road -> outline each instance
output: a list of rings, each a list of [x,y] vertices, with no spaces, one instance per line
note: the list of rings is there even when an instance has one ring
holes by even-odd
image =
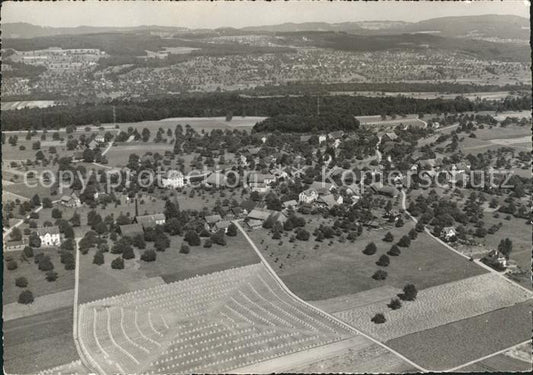
[[[521,289],[526,292],[531,297],[533,297],[533,291],[530,290],[522,286],[511,280],[501,273],[486,265],[478,260],[474,260],[475,264],[496,275],[506,281]],[[451,251],[466,259],[470,260],[470,257],[457,250],[448,244],[432,234],[428,228],[424,228],[425,232],[432,238],[439,243]],[[404,190],[401,191],[402,197],[402,208],[412,220],[416,223],[418,222],[416,218],[411,215],[407,209],[406,204],[406,195]]]
[[[319,311],[344,326],[351,331],[360,335],[379,345],[416,368],[422,372],[428,372],[430,371],[420,366],[398,352],[370,336],[362,332],[336,317],[318,309],[300,298],[291,291],[287,287],[272,268],[255,244],[242,227],[239,222],[235,220],[233,222],[241,232],[250,244],[265,266],[280,285],[291,297],[306,305],[315,311]]]
[[[31,214],[30,212],[25,218],[25,219],[21,219],[15,224],[7,229],[3,234],[3,239],[4,239],[11,233],[13,229],[21,225],[24,221],[26,219],[29,219]],[[41,211],[43,207],[41,205],[34,210],[33,209],[32,213],[37,213]],[[8,250],[4,249],[4,252],[11,251],[9,250]]]

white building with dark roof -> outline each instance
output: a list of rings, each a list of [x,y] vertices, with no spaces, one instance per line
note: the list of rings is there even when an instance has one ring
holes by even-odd
[[[58,226],[53,226],[49,227],[36,228],[36,232],[39,237],[41,241],[41,246],[44,247],[55,246],[59,246],[61,243],[60,231]]]

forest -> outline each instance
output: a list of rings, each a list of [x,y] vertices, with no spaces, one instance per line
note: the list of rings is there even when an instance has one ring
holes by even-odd
[[[80,105],[66,105],[44,108],[27,108],[14,111],[1,111],[2,126],[3,130],[48,129],[56,129],[72,125],[83,125],[113,122],[113,106],[115,106],[117,122],[136,122],[148,120],[158,120],[173,117],[211,117],[232,115],[233,116],[261,116],[270,117],[284,115],[311,116],[317,113],[317,96],[262,98],[241,97],[237,94],[215,93],[163,97],[144,101],[131,101],[117,100],[104,103],[88,103]],[[453,100],[435,99],[416,99],[404,97],[388,97],[384,98],[353,96],[329,96],[320,98],[320,113],[324,115],[334,114],[338,116],[387,115],[438,113],[453,113],[483,111],[525,110],[531,109],[531,95],[515,98],[510,97],[500,101],[473,101],[460,97]]]
[[[333,113],[317,115],[277,115],[266,119],[256,124],[253,129],[254,132],[271,132],[275,131],[300,133],[307,132],[327,131],[326,132],[338,130],[349,131],[353,131],[357,129],[359,125],[359,121],[353,116],[349,115],[340,115]]]

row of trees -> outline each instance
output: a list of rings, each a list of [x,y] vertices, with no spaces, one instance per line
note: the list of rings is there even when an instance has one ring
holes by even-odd
[[[172,117],[226,116],[229,111],[236,117],[250,115],[265,116],[290,115],[309,116],[316,113],[316,96],[308,96],[276,98],[272,97],[266,98],[242,97],[237,94],[215,93],[166,97],[137,102],[127,102],[115,101],[103,104],[88,103],[75,106],[59,106],[40,109],[36,108],[1,112],[1,118],[4,130],[60,128],[70,125],[83,125],[91,123],[109,123],[113,121],[112,106],[116,106],[116,116],[125,122],[135,122],[147,120],[156,120]],[[491,110],[517,110],[530,108],[531,96],[508,98],[502,101],[488,101],[476,102],[460,97],[453,100],[435,99],[417,99],[402,97],[383,97],[330,96],[322,98],[320,105],[320,113],[339,114],[357,116],[365,115],[401,113],[444,113]]]

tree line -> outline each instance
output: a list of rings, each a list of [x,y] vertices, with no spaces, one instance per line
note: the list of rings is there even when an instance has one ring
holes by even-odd
[[[81,125],[113,122],[113,104],[116,108],[117,122],[136,122],[148,120],[158,120],[171,117],[203,117],[226,116],[229,112],[234,116],[262,116],[269,117],[285,115],[311,116],[317,112],[317,98],[312,96],[273,98],[257,98],[243,97],[233,93],[212,93],[206,94],[161,97],[142,101],[127,101],[117,100],[106,103],[87,103],[79,105],[66,105],[44,108],[27,108],[15,111],[2,111],[1,118],[4,130],[57,129],[72,125]],[[475,111],[486,111],[523,110],[531,108],[531,95],[517,98],[510,97],[500,101],[473,101],[460,97],[451,100],[439,99],[418,99],[403,97],[389,97],[383,98],[356,96],[330,96],[320,98],[320,113],[324,115],[328,114],[356,116],[361,115],[421,113],[453,113]]]

